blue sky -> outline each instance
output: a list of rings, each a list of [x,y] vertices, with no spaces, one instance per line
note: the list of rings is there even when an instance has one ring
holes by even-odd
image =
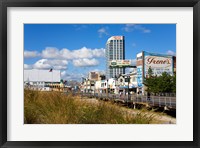
[[[80,80],[81,78],[86,76],[89,71],[96,71],[105,72],[105,45],[108,38],[112,36],[121,35],[125,36],[125,59],[135,59],[137,53],[141,52],[142,50],[150,52],[176,55],[176,24],[24,24],[24,69],[31,69],[33,68],[38,69],[48,69],[52,68],[61,70],[61,75],[63,79],[67,79]]]

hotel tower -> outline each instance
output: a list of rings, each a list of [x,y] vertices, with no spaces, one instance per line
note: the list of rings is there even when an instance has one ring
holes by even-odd
[[[110,61],[113,60],[124,60],[125,58],[125,47],[124,36],[114,36],[110,37],[107,41],[106,46],[106,75],[107,79],[116,77],[117,76],[120,74],[124,74],[125,72],[125,68],[113,68],[109,67]]]

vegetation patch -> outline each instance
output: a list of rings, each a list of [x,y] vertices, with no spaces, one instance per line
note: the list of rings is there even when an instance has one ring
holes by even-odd
[[[149,124],[155,122],[155,116],[152,114],[148,114],[142,111],[138,112],[134,114],[128,110],[124,109],[124,108],[110,102],[98,101],[90,101],[90,99],[82,99],[78,96],[66,95],[59,92],[43,92],[28,90],[24,90],[24,120],[25,124]]]

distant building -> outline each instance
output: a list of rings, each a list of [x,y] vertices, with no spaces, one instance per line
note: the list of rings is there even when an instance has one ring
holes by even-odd
[[[101,79],[100,74],[99,72],[89,72],[88,78],[90,79],[88,80],[92,80],[97,81]]]
[[[84,80],[81,87],[81,91],[85,93],[94,93],[95,89],[95,82],[97,81],[91,80],[86,78],[85,80],[84,78]]]
[[[168,74],[173,75],[176,71],[176,57],[171,55],[164,54],[152,53],[144,51],[141,51],[143,52],[137,54],[136,64],[137,68],[137,77],[138,91],[143,93],[144,91],[143,82],[144,78],[148,77],[148,72],[149,68],[151,68],[153,73],[153,75],[157,75],[158,76],[162,75],[163,72],[167,72]]]
[[[110,87],[109,82],[110,78],[109,80],[101,79],[103,80],[96,81],[95,86],[95,93],[99,93],[98,94],[110,92]]]
[[[82,78],[82,80],[81,91],[87,93],[100,93],[104,91],[102,89],[106,88],[104,86],[104,81],[107,81],[104,79],[106,79],[104,74],[102,74],[99,72],[89,72],[88,77],[89,78]],[[103,82],[103,86],[102,84]]]
[[[27,87],[34,89],[41,90],[48,90],[46,91],[53,89],[53,88],[57,88],[61,87],[61,82],[60,84],[61,77],[60,70],[44,70],[32,69],[30,70],[24,70],[24,86]]]
[[[134,68],[133,72],[126,74],[120,75],[117,79],[118,93],[127,94],[128,92],[128,91],[132,94],[137,92],[137,86],[138,88],[137,81],[137,73],[135,69]]]
[[[125,43],[124,36],[114,36],[110,37],[107,41],[106,46],[106,75],[107,79],[112,78],[114,78],[120,74],[124,74],[125,72],[125,68],[111,68],[110,65],[110,61],[113,60],[124,60],[125,58]]]

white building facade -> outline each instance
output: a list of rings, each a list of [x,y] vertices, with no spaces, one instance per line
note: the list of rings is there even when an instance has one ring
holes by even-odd
[[[34,89],[43,90],[48,90],[46,91],[50,90],[50,86],[53,86],[55,84],[60,84],[61,77],[60,70],[44,70],[32,69],[30,70],[24,70],[24,86],[26,87],[30,87]]]
[[[168,74],[173,75],[174,73],[174,67],[176,67],[176,57],[171,55],[164,54],[152,53],[144,51],[143,51],[139,53],[138,52],[136,61],[137,71],[137,80],[138,88],[140,93],[144,93],[145,89],[144,88],[143,82],[146,77],[148,77],[148,72],[149,68],[151,68],[153,73],[153,75],[159,76],[162,75],[163,72],[167,72]]]
[[[120,74],[124,74],[125,72],[125,68],[111,68],[110,65],[110,61],[113,60],[124,60],[125,58],[125,41],[124,36],[114,36],[110,37],[107,41],[106,46],[106,75],[107,79],[112,78],[114,78]]]

